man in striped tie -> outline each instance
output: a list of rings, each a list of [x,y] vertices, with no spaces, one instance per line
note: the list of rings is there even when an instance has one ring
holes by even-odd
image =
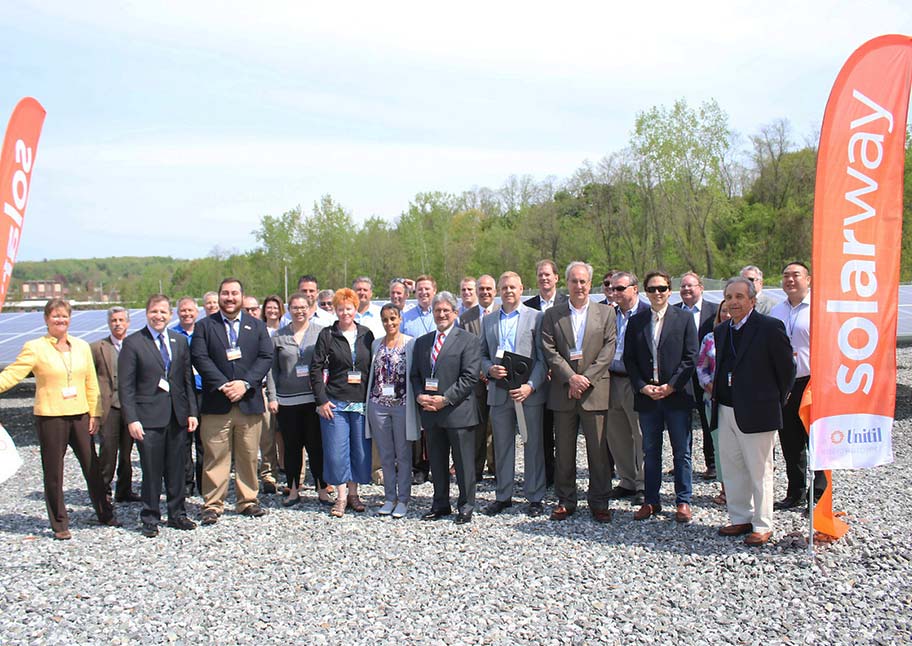
[[[431,303],[436,329],[418,338],[415,345],[410,377],[420,411],[422,428],[427,432],[429,457],[434,492],[432,508],[422,519],[435,520],[451,515],[449,495],[449,456],[452,449],[459,491],[457,524],[470,523],[475,504],[476,477],[474,459],[474,429],[479,421],[477,400],[473,395],[473,388],[479,378],[481,364],[479,339],[456,326],[458,304],[456,298],[449,292],[444,291],[435,295]]]

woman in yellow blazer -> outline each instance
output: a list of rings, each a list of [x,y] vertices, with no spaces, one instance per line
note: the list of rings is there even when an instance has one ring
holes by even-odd
[[[45,305],[44,314],[48,335],[26,342],[17,359],[0,373],[0,392],[5,392],[17,384],[31,372],[36,377],[36,395],[34,409],[43,470],[46,505],[55,540],[71,539],[63,493],[63,466],[67,445],[71,446],[80,463],[97,517],[103,525],[120,526],[107,495],[97,458],[91,444],[91,436],[98,430],[100,414],[99,389],[89,346],[85,341],[68,336],[71,311],[70,304],[61,299],[52,299]]]

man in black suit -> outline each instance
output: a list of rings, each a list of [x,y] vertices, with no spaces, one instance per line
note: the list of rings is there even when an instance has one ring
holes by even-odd
[[[638,414],[643,437],[645,494],[644,504],[634,513],[634,520],[644,520],[661,511],[660,501],[662,446],[664,432],[667,427],[673,455],[676,512],[674,520],[684,523],[693,520],[690,505],[692,495],[691,434],[690,411],[694,402],[691,380],[695,367],[698,351],[697,331],[691,316],[680,308],[668,307],[672,279],[665,271],[651,271],[646,275],[645,286],[651,309],[633,316],[628,323],[625,335],[624,361],[634,393],[634,406]]]
[[[614,499],[630,497],[634,505],[642,505],[644,501],[643,440],[636,411],[634,407],[634,393],[623,359],[626,328],[632,316],[651,308],[639,298],[638,279],[632,272],[614,271],[610,279],[617,324],[616,350],[609,369],[611,375],[609,409],[606,414],[606,434],[610,454],[620,482],[611,490],[610,497]]]
[[[196,524],[186,517],[184,484],[187,435],[198,427],[197,410],[189,347],[185,338],[166,329],[171,317],[170,300],[162,294],[155,294],[148,299],[146,306],[147,326],[125,339],[118,360],[118,388],[122,415],[131,436],[138,444],[143,475],[141,494],[143,506],[140,516],[143,535],[151,538],[159,534],[161,484],[164,477],[168,514],[168,526],[183,530],[195,529]]]
[[[557,266],[553,260],[543,259],[536,264],[536,271],[539,294],[524,301],[523,305],[544,312],[556,305],[566,303],[568,296],[557,292],[559,277]],[[554,483],[555,455],[554,411],[546,406],[543,415],[543,445],[545,464],[546,486],[551,488]]]
[[[718,305],[703,300],[704,285],[699,275],[692,271],[684,274],[681,279],[679,293],[682,301],[675,306],[692,313],[697,331],[698,343],[712,330],[715,317],[718,309]],[[704,480],[712,480],[716,478],[714,447],[712,441],[711,431],[701,397],[695,397],[695,406],[699,414],[702,430],[702,438],[704,461],[706,469],[703,475]],[[699,393],[703,392],[695,372],[692,381],[693,393]]]
[[[202,377],[203,387],[200,433],[204,448],[203,492],[204,504],[201,518],[204,525],[215,524],[223,511],[228,488],[232,455],[234,457],[236,477],[236,511],[246,516],[257,517],[266,514],[258,503],[257,461],[261,428],[265,407],[262,389],[263,379],[272,366],[273,346],[264,322],[242,311],[243,289],[241,282],[234,278],[225,278],[219,288],[219,311],[197,322],[191,344],[191,353],[194,366]]]
[[[432,508],[422,519],[437,520],[451,513],[449,497],[449,454],[452,449],[459,492],[457,524],[469,523],[475,506],[475,491],[474,432],[479,420],[477,399],[474,395],[474,387],[478,380],[481,368],[480,342],[476,337],[455,325],[457,316],[457,301],[451,293],[444,291],[435,295],[431,304],[437,331],[422,336],[416,339],[410,377],[420,411],[422,428],[427,432],[429,456],[434,493]]]
[[[770,540],[773,529],[773,453],[778,431],[783,425],[782,407],[786,404],[797,372],[783,322],[755,311],[756,292],[750,280],[737,276],[726,283],[724,299],[732,319],[715,327],[716,369],[713,384],[713,423],[718,423],[721,464],[724,475],[728,510],[731,524],[719,529],[719,534],[730,536],[748,534],[744,542],[750,545],[762,545]]]
[[[486,461],[489,475],[496,475],[496,462],[494,454],[493,437],[489,416],[489,409],[487,405],[487,375],[480,374],[474,390],[477,399],[480,419],[475,434],[475,451],[474,456],[476,477],[480,482],[483,477]],[[500,309],[494,302],[496,291],[496,282],[492,276],[486,274],[479,277],[475,282],[477,305],[467,309],[459,316],[459,326],[477,337],[480,343],[484,334],[483,329],[485,317]]]

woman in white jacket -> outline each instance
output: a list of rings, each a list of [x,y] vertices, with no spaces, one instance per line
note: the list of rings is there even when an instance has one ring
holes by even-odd
[[[389,303],[381,307],[381,322],[386,333],[386,337],[373,341],[372,360],[367,389],[367,410],[365,436],[371,438],[377,448],[383,472],[385,501],[379,511],[380,515],[392,515],[395,519],[405,516],[410,498],[412,454],[412,442],[419,438],[420,426],[417,407],[409,378],[412,356],[413,338],[400,332],[401,312],[396,305]]]

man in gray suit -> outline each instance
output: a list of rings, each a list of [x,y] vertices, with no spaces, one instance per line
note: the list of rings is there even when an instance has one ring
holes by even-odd
[[[520,303],[523,288],[520,276],[509,270],[500,276],[501,308],[499,312],[486,317],[483,324],[482,351],[482,370],[489,378],[487,393],[493,435],[496,469],[496,500],[484,510],[487,515],[494,515],[511,506],[515,472],[515,438],[517,430],[517,415],[521,410],[525,422],[524,453],[524,492],[529,504],[527,511],[530,516],[540,516],[543,512],[542,501],[545,491],[544,455],[542,441],[542,414],[546,397],[547,371],[542,354],[540,331],[541,313]],[[508,390],[500,385],[508,375],[508,370],[500,363],[505,351],[528,358],[530,369],[520,387]]]
[[[457,301],[451,293],[444,291],[435,295],[431,304],[437,330],[419,337],[415,343],[410,377],[420,411],[422,428],[427,432],[429,458],[434,491],[431,511],[423,516],[423,520],[436,520],[450,515],[449,488],[449,453],[452,448],[459,491],[457,524],[469,523],[475,506],[474,430],[480,420],[473,391],[481,370],[480,345],[476,337],[455,325],[457,316]]]
[[[603,304],[591,302],[589,297],[593,271],[591,265],[576,260],[567,267],[566,276],[570,297],[567,303],[550,308],[543,316],[542,327],[543,353],[552,373],[547,406],[555,411],[555,442],[556,446],[555,487],[558,503],[549,518],[557,521],[564,520],[574,513],[577,505],[576,464],[577,429],[581,426],[587,445],[587,454],[590,477],[587,500],[594,519],[599,522],[610,522],[609,498],[611,483],[608,449],[606,438],[606,412],[609,408],[610,384],[609,368],[615,353],[616,321],[614,310]]]

